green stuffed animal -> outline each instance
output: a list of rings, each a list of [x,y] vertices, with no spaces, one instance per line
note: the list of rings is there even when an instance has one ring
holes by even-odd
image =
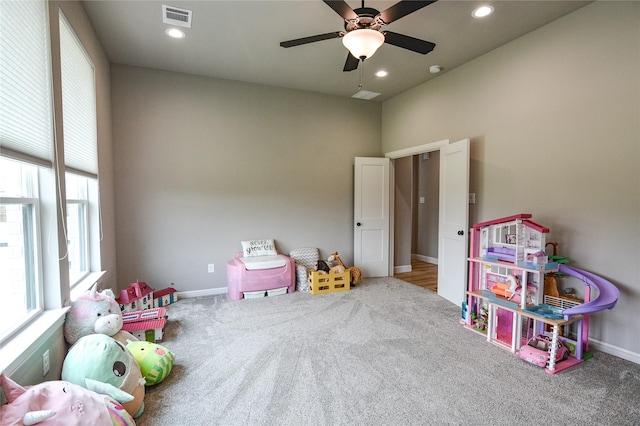
[[[64,361],[61,376],[63,380],[88,388],[87,379],[109,384],[133,396],[133,400],[122,405],[132,417],[136,418],[140,416],[144,410],[145,381],[142,376],[140,368],[135,359],[122,343],[104,334],[91,334],[81,338],[70,348]]]
[[[166,348],[158,344],[145,341],[132,341],[127,344],[127,348],[135,359],[140,367],[141,373],[145,380],[147,386],[155,385],[163,381],[170,374],[174,361],[174,355]]]

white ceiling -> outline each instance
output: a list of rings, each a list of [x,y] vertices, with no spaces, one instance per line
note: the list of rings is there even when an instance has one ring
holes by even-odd
[[[342,72],[348,52],[339,38],[285,49],[278,45],[282,41],[342,30],[344,20],[321,0],[257,1],[240,0],[180,1],[87,0],[83,3],[111,62],[302,90],[349,97],[359,91],[360,71]],[[424,55],[386,44],[365,62],[362,89],[383,94],[372,101],[383,101],[436,76],[429,73],[429,67],[436,64],[442,67],[441,75],[463,64],[589,3],[585,1],[536,0],[486,1],[441,0],[387,25],[384,29],[433,42],[437,45],[431,53]],[[192,25],[184,39],[171,39],[164,32],[169,26],[162,21],[162,4],[193,11]],[[472,10],[480,4],[491,4],[496,8],[493,15],[479,20],[471,17]],[[397,1],[367,0],[364,5],[382,11]],[[374,72],[383,69],[390,74],[384,78],[375,77]],[[362,7],[361,1],[347,0],[352,8]]]

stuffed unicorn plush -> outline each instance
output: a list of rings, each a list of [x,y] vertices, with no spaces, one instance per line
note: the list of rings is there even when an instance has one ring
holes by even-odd
[[[122,330],[123,323],[121,310],[113,292],[109,288],[98,293],[95,285],[91,290],[80,296],[72,305],[65,318],[64,329],[64,335],[67,342],[72,345],[80,338],[90,334],[104,334],[113,338],[125,344],[129,341],[138,341],[136,337],[126,331]]]
[[[121,426],[135,425],[135,421],[121,404],[133,400],[132,396],[110,385],[93,381],[89,382],[95,391],[64,381],[47,381],[25,389],[3,374],[1,374],[0,381],[8,402],[0,407],[0,425],[4,426],[13,425],[63,425],[67,426],[84,425],[108,426],[123,425]]]

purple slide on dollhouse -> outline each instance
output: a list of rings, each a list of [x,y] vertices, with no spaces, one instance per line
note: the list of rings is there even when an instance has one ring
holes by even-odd
[[[565,317],[580,314],[588,314],[606,309],[612,309],[616,304],[620,293],[616,286],[604,279],[589,272],[565,265],[559,265],[559,272],[572,276],[581,280],[588,286],[594,287],[599,293],[597,297],[590,301],[572,308],[566,309],[562,312]]]

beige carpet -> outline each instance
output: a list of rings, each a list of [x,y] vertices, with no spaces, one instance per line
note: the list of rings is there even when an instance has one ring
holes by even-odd
[[[182,300],[168,307],[169,319],[162,344],[174,352],[177,361],[169,377],[159,385],[147,389],[145,413],[138,419],[138,425],[395,425],[453,424],[510,425],[640,425],[640,365],[596,351],[594,358],[562,373],[551,375],[504,350],[487,343],[483,337],[459,326],[460,309],[432,292],[393,278],[369,279],[349,292],[320,295],[297,293],[268,298],[232,301],[225,295]]]

